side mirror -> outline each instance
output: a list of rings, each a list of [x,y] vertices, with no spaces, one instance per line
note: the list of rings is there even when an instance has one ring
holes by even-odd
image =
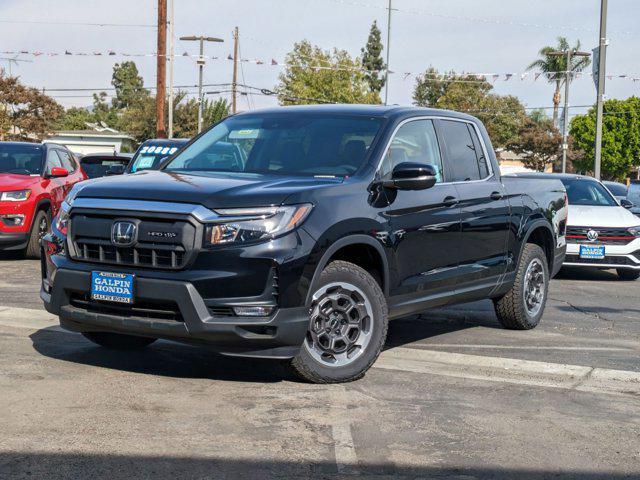
[[[105,173],[106,176],[111,176],[120,175],[124,174],[125,169],[124,165],[113,165],[109,167],[109,168]]]
[[[53,167],[50,171],[47,176],[49,178],[58,178],[65,177],[69,175],[69,173],[65,168],[59,167]]]
[[[626,199],[621,199],[620,201],[620,205],[625,208],[628,209],[630,209],[634,207],[634,203]]]
[[[391,178],[383,181],[383,186],[387,188],[402,190],[423,190],[435,186],[437,173],[435,169],[432,165],[419,164],[419,163],[404,162],[397,165],[392,171]]]

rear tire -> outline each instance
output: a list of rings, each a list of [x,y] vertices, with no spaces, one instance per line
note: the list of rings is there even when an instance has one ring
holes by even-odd
[[[528,330],[537,326],[543,314],[547,298],[549,279],[548,265],[545,253],[537,244],[525,244],[516,273],[516,277],[513,287],[502,297],[493,301],[497,317],[504,328],[515,330]]]
[[[300,378],[313,383],[339,383],[352,381],[362,377],[378,357],[386,340],[388,324],[388,312],[386,300],[380,286],[370,274],[355,264],[343,261],[334,261],[327,266],[321,274],[319,283],[313,294],[309,312],[309,329],[299,353],[291,362],[293,370]]]
[[[39,259],[41,255],[40,241],[44,235],[50,231],[51,223],[51,218],[49,212],[46,210],[38,210],[34,219],[25,253],[26,258],[33,259]]]
[[[640,276],[640,271],[636,270],[624,269],[617,269],[616,271],[621,280],[628,281],[632,281],[637,280]]]
[[[153,338],[141,337],[129,335],[103,332],[86,332],[81,334],[89,340],[94,343],[105,348],[115,350],[138,350],[146,347],[157,340]]]

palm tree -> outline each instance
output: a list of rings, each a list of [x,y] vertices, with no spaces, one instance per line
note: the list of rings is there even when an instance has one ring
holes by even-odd
[[[567,69],[567,60],[565,55],[552,55],[552,53],[560,51],[579,50],[581,44],[578,39],[574,47],[570,47],[566,37],[558,37],[558,42],[555,47],[549,46],[543,47],[539,52],[540,58],[529,65],[526,70],[537,69],[546,76],[549,83],[555,84],[555,90],[553,98],[553,122],[554,126],[558,127],[558,111],[561,98],[561,89],[567,79],[567,77],[583,70],[590,65],[591,61],[589,57],[572,57],[571,64]],[[568,74],[563,72],[572,72]]]

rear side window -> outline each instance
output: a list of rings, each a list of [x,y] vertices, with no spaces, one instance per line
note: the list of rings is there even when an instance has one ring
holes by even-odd
[[[452,171],[453,181],[472,181],[486,178],[489,174],[489,170],[487,160],[481,147],[480,142],[475,131],[471,125],[465,122],[442,120],[440,126],[446,149],[448,162]]]

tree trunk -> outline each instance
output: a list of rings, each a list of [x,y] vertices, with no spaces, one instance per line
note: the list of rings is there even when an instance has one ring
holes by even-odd
[[[553,124],[555,128],[558,128],[559,106],[561,99],[561,92],[560,85],[557,81],[556,85],[556,89],[553,98]]]

